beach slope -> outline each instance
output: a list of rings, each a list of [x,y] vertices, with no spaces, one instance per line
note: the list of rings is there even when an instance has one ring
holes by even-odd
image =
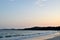
[[[32,38],[30,39],[25,39],[28,40],[60,40],[60,33],[59,32],[57,33],[45,36],[39,37]]]

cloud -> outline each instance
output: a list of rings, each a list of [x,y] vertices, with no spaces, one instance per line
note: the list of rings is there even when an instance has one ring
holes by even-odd
[[[41,0],[44,1],[48,1],[46,0]]]
[[[36,3],[36,5],[40,7],[44,7],[45,6],[44,2],[48,1],[46,0],[37,0]]]
[[[10,7],[15,7],[16,3],[16,0],[7,0],[9,1],[8,5],[9,3]]]

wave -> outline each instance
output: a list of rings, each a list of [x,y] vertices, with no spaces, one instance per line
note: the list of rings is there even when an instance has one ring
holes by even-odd
[[[0,40],[11,40],[9,39],[13,40],[12,39],[16,40],[17,38],[17,40],[20,39],[21,40],[31,38],[43,36],[55,33],[58,31],[12,31],[8,32],[10,31],[6,32],[7,31],[3,32],[0,32]]]
[[[36,34],[32,34],[22,35],[17,35],[19,34],[15,35],[10,35],[0,36],[0,38],[4,38],[13,37],[24,36],[31,36],[41,34],[39,33],[34,33]]]

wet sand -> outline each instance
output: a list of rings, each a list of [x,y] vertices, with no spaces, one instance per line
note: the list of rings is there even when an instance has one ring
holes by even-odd
[[[60,33],[56,33],[54,34],[53,34],[45,36],[33,38],[27,39],[25,40],[59,40],[60,38]]]
[[[45,39],[48,40],[60,40],[60,36],[55,37],[50,39]]]

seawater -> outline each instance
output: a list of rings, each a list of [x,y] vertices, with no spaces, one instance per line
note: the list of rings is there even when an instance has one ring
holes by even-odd
[[[25,39],[37,37],[44,36],[56,33],[59,31],[48,31],[50,30],[44,31],[38,31],[26,30],[0,30],[0,40],[24,40]]]

